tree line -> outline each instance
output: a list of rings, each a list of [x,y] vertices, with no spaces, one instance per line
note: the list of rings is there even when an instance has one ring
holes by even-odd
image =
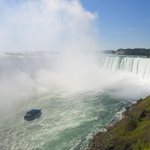
[[[123,49],[121,48],[115,51],[113,50],[106,50],[105,53],[108,54],[114,54],[118,51],[124,51],[124,54],[127,55],[141,55],[145,56],[150,57],[150,49],[142,48],[138,48],[130,49],[132,48]]]

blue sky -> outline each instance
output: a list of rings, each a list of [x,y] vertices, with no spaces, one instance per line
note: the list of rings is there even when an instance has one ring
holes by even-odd
[[[134,48],[139,47],[150,48],[150,1],[148,0],[81,0],[81,3],[83,7],[87,10],[91,12],[98,12],[97,25],[99,29],[99,34],[102,46],[105,49],[116,49],[114,50],[121,48]]]
[[[120,48],[150,48],[150,0],[0,0],[0,51],[31,51],[70,49],[80,49],[111,50],[116,50]]]

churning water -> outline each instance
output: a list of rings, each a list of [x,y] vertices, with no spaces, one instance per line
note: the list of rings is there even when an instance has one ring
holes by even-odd
[[[40,56],[34,55],[7,55],[1,54],[0,59],[0,111],[0,149],[11,150],[9,149],[42,150],[88,150],[89,148],[90,140],[97,131],[104,130],[104,126],[112,124],[111,120],[114,119],[116,121],[122,117],[121,114],[124,109],[140,98],[144,98],[149,95],[150,69],[150,59],[144,58],[93,55],[87,54],[60,54]],[[25,121],[23,118],[26,112],[32,108],[41,109],[43,113],[41,117],[32,121]]]

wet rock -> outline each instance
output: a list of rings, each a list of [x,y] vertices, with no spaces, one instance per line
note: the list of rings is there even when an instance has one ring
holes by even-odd
[[[108,131],[112,130],[114,128],[111,126],[105,126],[104,128]]]
[[[114,119],[112,119],[111,122],[114,122]]]

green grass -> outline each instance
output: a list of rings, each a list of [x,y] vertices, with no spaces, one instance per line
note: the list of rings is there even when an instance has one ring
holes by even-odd
[[[150,150],[150,96],[144,100],[136,105],[131,109],[129,108],[128,112],[127,110],[128,115],[123,118],[122,120],[117,123],[116,127],[113,128],[113,130],[108,132],[105,136],[101,137],[100,136],[101,145],[106,145],[109,147],[114,146],[118,149],[123,149],[123,148],[128,150],[132,149],[137,150]],[[141,114],[143,113],[144,115]]]

